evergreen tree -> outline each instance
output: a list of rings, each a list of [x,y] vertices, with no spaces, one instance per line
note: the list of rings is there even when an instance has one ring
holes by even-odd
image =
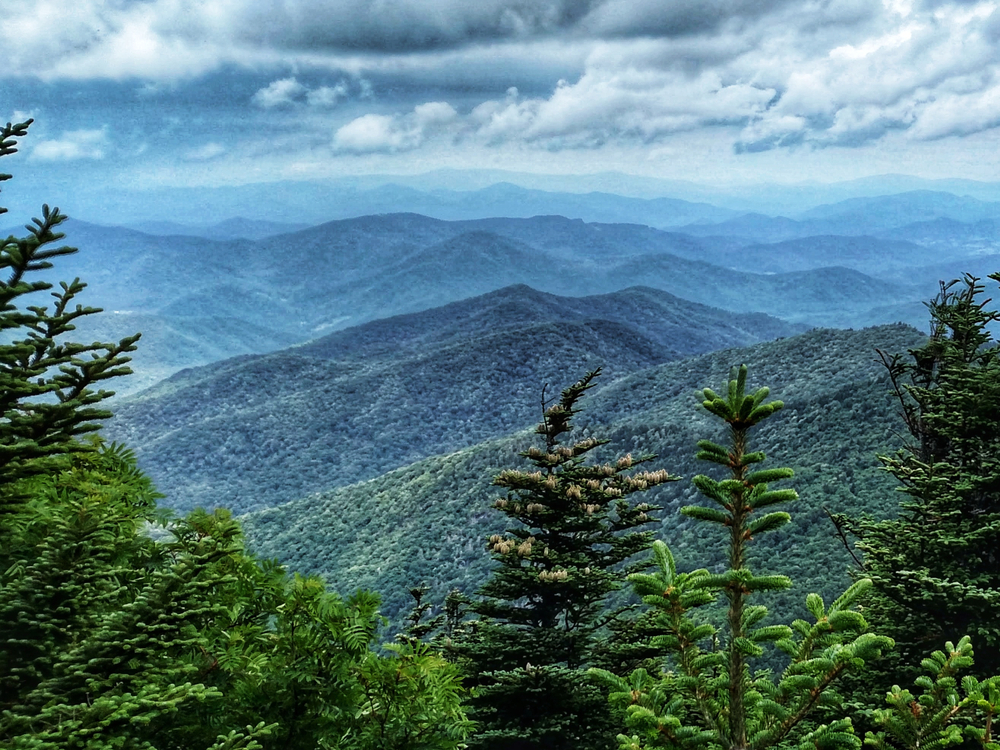
[[[995,676],[981,681],[970,675],[963,677],[959,688],[958,673],[973,666],[973,651],[969,637],[965,635],[956,646],[950,641],[945,644],[945,651],[935,651],[921,662],[921,674],[914,682],[921,691],[919,697],[895,684],[885,698],[890,707],[874,711],[874,719],[880,730],[867,733],[864,744],[878,750],[938,750],[965,742],[989,750],[1000,748],[994,737],[994,726],[1000,710],[1000,677]]]
[[[456,750],[468,732],[456,667],[423,647],[404,647],[378,654],[378,596],[363,591],[346,600],[326,590],[319,578],[291,576],[273,561],[260,562],[245,552],[240,527],[227,511],[197,512],[171,522],[158,541],[143,532],[150,522],[158,522],[150,481],[136,468],[133,455],[118,446],[101,446],[95,451],[75,455],[67,469],[21,480],[30,502],[15,516],[20,530],[0,553],[0,690],[0,746],[14,750],[55,750],[67,747],[108,748],[183,748],[246,747],[312,750],[325,744],[343,750]]]
[[[55,230],[67,217],[45,205],[40,219],[34,219],[25,237],[0,239],[0,269],[9,275],[0,281],[0,332],[4,332],[0,350],[0,514],[23,499],[9,493],[12,479],[48,470],[69,453],[92,448],[78,437],[99,429],[99,421],[110,416],[110,412],[97,406],[114,392],[96,389],[105,380],[130,373],[128,352],[134,351],[138,334],[114,343],[79,344],[63,340],[79,317],[95,314],[101,310],[73,303],[85,285],[78,280],[60,284],[60,290],[51,293],[52,308],[38,303],[24,305],[27,297],[51,289],[53,284],[35,279],[33,275],[52,267],[51,259],[78,251],[68,246],[51,247],[65,236]],[[0,157],[16,153],[17,138],[24,137],[32,120],[0,127]],[[9,174],[0,174],[0,181],[11,179]]]
[[[859,580],[827,608],[818,594],[810,594],[805,603],[816,622],[797,620],[791,625],[760,625],[769,614],[765,606],[750,603],[759,593],[787,589],[792,583],[785,575],[755,575],[747,562],[750,543],[759,535],[779,529],[790,521],[790,515],[772,508],[797,499],[794,489],[770,489],[769,484],[792,477],[791,468],[751,469],[765,460],[764,452],[750,450],[750,430],[782,408],[782,401],[766,402],[768,388],[746,393],[747,368],[743,365],[733,376],[723,397],[705,388],[703,406],[728,425],[729,446],[700,440],[698,458],[725,467],[729,475],[719,481],[701,474],[692,481],[701,494],[713,502],[713,507],[686,506],[680,512],[693,519],[721,526],[728,540],[728,569],[720,574],[702,570],[678,574],[673,557],[664,542],[654,542],[655,573],[634,573],[629,577],[643,601],[655,611],[666,634],[656,641],[669,661],[666,670],[654,675],[642,667],[625,679],[604,670],[591,670],[612,689],[612,701],[626,710],[628,734],[618,735],[621,750],[720,748],[724,750],[755,750],[795,744],[802,748],[860,748],[849,718],[841,718],[820,727],[809,721],[817,705],[838,700],[831,688],[834,682],[893,644],[890,639],[867,633],[865,619],[851,607],[871,582]],[[773,643],[789,662],[776,681],[768,669],[751,671],[752,662],[764,656],[766,643]],[[697,611],[715,603],[721,592],[726,604],[724,626],[721,632]]]
[[[234,552],[235,527],[231,523],[201,537],[184,552],[179,546],[159,545],[141,531],[155,518],[154,493],[148,479],[135,467],[134,456],[117,445],[105,446],[95,441],[90,452],[79,452],[60,470],[20,479],[18,492],[29,499],[17,514],[9,514],[6,542],[0,555],[0,631],[6,635],[0,645],[0,745],[11,749],[104,748],[155,748],[188,719],[185,711],[205,700],[217,700],[220,694],[199,680],[199,666],[193,656],[207,642],[201,632],[223,609],[210,601],[214,581],[205,562]],[[249,733],[237,732],[227,741],[231,747],[247,745],[266,728],[261,725]],[[202,748],[215,745],[215,733],[203,736]]]
[[[938,297],[929,304],[932,331],[928,342],[905,356],[880,354],[889,374],[911,440],[900,452],[879,459],[899,482],[904,497],[897,517],[886,520],[838,517],[834,520],[858,538],[858,547],[864,554],[862,575],[873,580],[873,589],[865,601],[868,619],[897,642],[897,652],[885,670],[865,672],[858,690],[886,692],[897,681],[911,682],[919,673],[922,656],[931,645],[962,634],[970,635],[977,652],[975,675],[1000,674],[1000,346],[991,336],[990,327],[1000,321],[1000,313],[989,309],[979,279],[968,276],[944,285]]]
[[[138,335],[113,344],[80,345],[63,341],[78,317],[99,311],[70,304],[84,286],[77,280],[54,293],[55,308],[23,305],[27,296],[52,286],[29,278],[74,248],[48,248],[63,236],[53,230],[66,217],[46,206],[26,238],[0,241],[0,265],[10,270],[9,280],[0,283],[0,405],[0,720],[0,746],[14,750],[113,749],[257,750],[334,747],[344,750],[457,750],[469,730],[456,669],[439,655],[413,644],[377,654],[375,636],[381,623],[376,595],[363,591],[346,601],[327,591],[318,578],[291,577],[274,562],[261,562],[246,553],[239,524],[225,511],[196,511],[183,519],[170,519],[156,508],[157,494],[130,451],[91,435],[108,412],[96,406],[113,393],[93,388],[106,379],[123,375]],[[10,155],[31,121],[0,128],[0,155]],[[157,538],[146,532],[159,525]]]
[[[495,501],[495,507],[517,524],[487,541],[497,567],[469,609],[480,617],[467,625],[468,633],[458,637],[457,651],[476,691],[470,703],[483,729],[470,739],[470,747],[494,750],[582,748],[604,748],[613,740],[607,701],[584,672],[599,646],[598,634],[614,616],[605,612],[608,595],[619,587],[632,566],[623,567],[632,556],[648,547],[652,534],[635,530],[650,522],[653,505],[629,502],[629,496],[674,479],[664,471],[633,471],[655,457],[625,455],[613,463],[585,464],[586,455],[609,441],[591,438],[565,444],[581,396],[595,385],[595,370],[562,392],[559,402],[549,406],[543,402],[544,419],[536,431],[546,442],[521,454],[533,464],[533,471],[505,470],[495,477],[494,484],[507,490],[506,496]]]

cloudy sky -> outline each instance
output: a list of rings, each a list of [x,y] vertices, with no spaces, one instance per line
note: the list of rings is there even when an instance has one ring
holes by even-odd
[[[17,161],[4,167],[75,185],[225,184],[370,173],[416,173],[442,167],[487,167],[550,173],[578,173],[608,170],[703,182],[832,181],[885,173],[997,180],[1000,167],[1000,2],[943,2],[924,0],[72,0],[8,3],[0,32],[4,74],[0,88],[0,117],[37,119]]]

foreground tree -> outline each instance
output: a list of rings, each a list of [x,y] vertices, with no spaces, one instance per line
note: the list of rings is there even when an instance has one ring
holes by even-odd
[[[852,606],[872,582],[859,580],[827,608],[818,594],[810,594],[805,603],[816,622],[797,620],[790,626],[761,624],[769,614],[765,606],[749,603],[762,592],[787,589],[792,581],[781,575],[756,575],[747,563],[749,545],[758,535],[782,528],[791,516],[773,507],[797,499],[794,489],[770,490],[769,484],[792,477],[791,468],[751,469],[765,460],[763,452],[750,450],[750,430],[782,408],[782,401],[766,402],[768,388],[746,393],[746,366],[735,372],[723,397],[705,388],[703,407],[728,425],[729,446],[700,441],[698,458],[725,467],[729,475],[719,481],[701,474],[692,480],[700,493],[713,502],[713,507],[686,506],[680,512],[693,519],[722,526],[728,540],[728,570],[716,574],[703,570],[679,574],[669,548],[661,541],[654,542],[655,573],[635,573],[629,576],[637,593],[655,611],[666,634],[657,641],[669,667],[658,675],[641,668],[624,679],[604,670],[591,670],[612,689],[612,702],[626,710],[628,734],[618,735],[621,750],[720,748],[724,750],[754,750],[789,745],[804,748],[858,748],[861,744],[848,717],[817,726],[811,720],[818,705],[837,701],[832,685],[848,671],[858,668],[893,644],[889,638],[868,633],[866,621]],[[763,656],[769,642],[785,654],[787,666],[776,680],[768,669],[751,670],[752,663]],[[715,628],[699,610],[714,604],[721,593],[726,604],[724,628]]]
[[[0,326],[6,334],[0,347],[0,652],[0,746],[14,750],[208,748],[212,750],[337,748],[341,750],[456,750],[469,730],[456,668],[428,649],[411,644],[378,654],[375,636],[382,623],[375,594],[361,591],[347,601],[328,591],[317,578],[291,577],[275,563],[257,561],[244,550],[240,527],[226,511],[196,511],[183,519],[171,519],[156,508],[157,493],[128,450],[91,435],[109,413],[97,406],[112,393],[94,389],[99,382],[130,372],[126,365],[138,335],[112,344],[80,345],[64,341],[77,318],[99,310],[69,305],[84,284],[62,284],[52,310],[26,301],[52,285],[30,279],[73,248],[47,248],[62,237],[52,229],[66,217],[46,207],[26,238],[2,240],[0,263],[11,275],[0,286]],[[15,138],[23,136],[31,121],[0,129],[0,156],[15,153]]]
[[[970,675],[963,677],[959,686],[958,673],[974,666],[973,651],[969,637],[965,636],[956,645],[948,641],[944,651],[935,651],[921,662],[921,673],[914,684],[922,692],[917,696],[895,684],[886,696],[888,707],[876,710],[873,715],[878,731],[867,733],[864,744],[878,750],[933,750],[966,743],[988,750],[995,750],[999,747],[994,738],[994,726],[1000,710],[1000,677],[995,676],[981,681]]]
[[[13,479],[51,470],[73,452],[93,450],[80,436],[99,430],[99,421],[111,415],[98,405],[114,393],[97,388],[103,381],[130,373],[128,353],[134,351],[139,333],[116,343],[79,344],[65,340],[78,318],[99,313],[100,309],[75,305],[75,299],[86,286],[77,279],[51,293],[52,307],[24,303],[27,297],[53,288],[51,283],[39,280],[33,275],[52,267],[51,259],[77,252],[76,247],[52,246],[64,237],[55,228],[68,217],[44,205],[41,219],[34,219],[25,237],[0,239],[0,270],[9,275],[0,281],[0,331],[5,335],[0,350],[0,515],[23,500],[9,492]],[[25,136],[32,120],[0,127],[0,157],[16,153],[17,138]],[[12,178],[10,174],[0,174],[0,182]]]
[[[614,739],[606,698],[584,673],[600,645],[599,635],[615,615],[605,613],[609,594],[620,587],[631,567],[621,567],[634,555],[648,547],[652,534],[636,530],[651,522],[652,505],[629,502],[629,496],[674,479],[664,471],[634,470],[655,457],[626,455],[611,463],[585,464],[586,455],[609,441],[591,438],[565,444],[564,436],[571,433],[580,398],[595,385],[596,370],[562,392],[559,402],[543,406],[544,416],[536,431],[546,442],[521,454],[533,464],[534,471],[504,470],[493,482],[509,492],[494,505],[516,524],[504,533],[490,537],[488,545],[497,566],[469,609],[479,616],[457,639],[454,649],[477,690],[470,702],[483,729],[470,739],[470,747],[500,750],[527,748],[601,748]]]
[[[884,670],[866,672],[857,690],[886,692],[896,682],[909,683],[920,673],[922,657],[933,645],[965,633],[970,636],[978,654],[973,672],[980,677],[1000,673],[1000,345],[992,338],[990,328],[1000,321],[1000,313],[991,309],[978,278],[970,276],[943,285],[939,296],[929,304],[932,331],[927,343],[903,356],[881,354],[893,386],[911,440],[900,452],[879,459],[897,480],[904,496],[897,517],[886,520],[838,517],[834,520],[858,538],[857,546],[864,556],[861,574],[874,582],[865,602],[868,619],[897,641],[897,652]],[[1000,273],[989,277],[1000,282]]]

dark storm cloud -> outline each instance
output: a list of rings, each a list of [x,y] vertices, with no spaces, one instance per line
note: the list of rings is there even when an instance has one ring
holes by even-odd
[[[323,126],[333,153],[402,153],[441,143],[488,149],[510,143],[552,150],[628,145],[642,148],[694,130],[721,134],[738,153],[788,148],[862,147],[888,137],[920,142],[970,135],[1000,126],[1000,0],[504,0],[130,0],[35,0],[32,11],[8,18],[0,29],[0,53],[10,77],[40,77],[54,81],[107,79],[179,88],[200,105],[216,106],[204,82],[226,67],[243,71],[237,94],[228,95],[248,124],[276,121],[291,129],[307,113],[311,138]],[[69,155],[71,150],[52,144],[48,153]],[[206,145],[202,155],[220,151]]]
[[[313,52],[362,52],[395,53],[448,49],[472,43],[486,43],[560,34],[573,29],[601,0],[399,0],[344,0],[334,3],[323,0],[247,0],[227,3],[227,14],[203,14],[200,27],[189,19],[175,19],[175,28],[181,33],[202,34],[207,30],[225,33],[245,42],[283,49]]]
[[[740,25],[748,21],[766,16],[776,9],[788,4],[794,0],[676,0],[670,3],[659,0],[607,0],[599,4],[583,19],[582,28],[599,37],[628,37],[637,36],[670,37],[709,33],[725,26],[733,24]]]

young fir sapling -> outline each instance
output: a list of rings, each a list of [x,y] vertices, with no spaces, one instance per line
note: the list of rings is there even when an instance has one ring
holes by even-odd
[[[816,707],[838,701],[831,685],[843,674],[878,656],[894,643],[888,638],[869,633],[864,618],[852,606],[872,582],[859,579],[827,608],[819,594],[809,594],[805,603],[815,622],[796,620],[790,625],[762,625],[768,608],[749,601],[759,593],[789,588],[792,580],[783,575],[756,575],[747,564],[747,548],[757,536],[780,528],[789,522],[789,514],[771,508],[798,499],[794,489],[769,489],[770,484],[793,476],[789,468],[752,469],[766,459],[762,451],[750,451],[750,431],[783,407],[782,401],[764,402],[770,391],[765,387],[746,394],[747,367],[743,366],[732,374],[725,397],[705,388],[703,406],[729,426],[730,446],[700,440],[697,458],[725,467],[730,474],[720,481],[701,474],[693,479],[694,486],[717,507],[687,506],[680,510],[686,517],[722,526],[728,536],[728,569],[717,575],[706,570],[678,573],[672,554],[662,541],[654,542],[653,572],[629,575],[635,590],[654,611],[665,633],[655,641],[671,667],[658,676],[639,668],[623,679],[599,668],[590,671],[611,689],[611,701],[625,709],[628,734],[617,736],[622,750],[721,748],[725,750],[763,750],[770,747],[796,745],[802,748],[859,748],[861,744],[848,717],[820,726],[808,721]],[[769,642],[785,653],[788,664],[777,678],[767,669],[751,671],[751,664],[762,657]],[[697,616],[699,609],[716,602],[721,592],[727,605],[724,627],[720,630]]]

